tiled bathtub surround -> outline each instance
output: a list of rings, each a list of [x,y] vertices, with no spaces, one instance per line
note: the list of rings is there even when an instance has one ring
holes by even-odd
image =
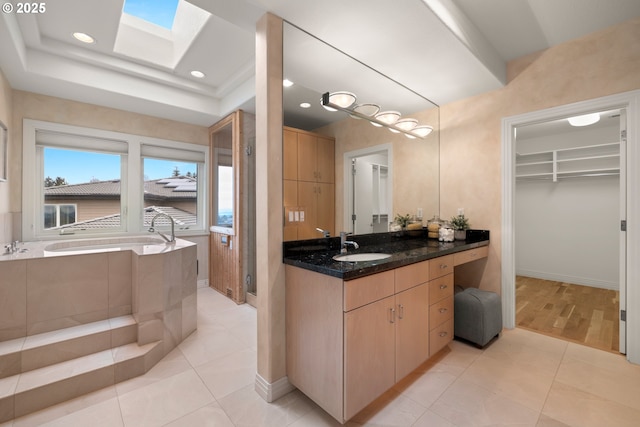
[[[0,257],[0,422],[98,389],[143,374],[195,330],[197,321],[196,244],[179,240],[171,245],[143,240],[138,245],[128,241],[126,246],[108,248],[114,252],[83,253],[79,251],[50,252],[43,250],[52,244],[24,243],[25,252]]]

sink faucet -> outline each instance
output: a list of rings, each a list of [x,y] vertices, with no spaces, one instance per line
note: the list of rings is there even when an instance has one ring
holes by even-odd
[[[329,230],[325,230],[320,228],[316,228],[317,231],[321,233],[322,233],[324,238],[329,238],[330,236],[330,232]]]
[[[174,222],[173,218],[169,215],[161,212],[154,216],[152,220],[151,219],[151,224],[149,230],[147,231],[152,232],[157,232],[167,243],[171,243],[175,242],[174,223]],[[171,226],[171,234],[170,238],[168,237],[164,234],[159,231],[154,230],[154,224],[156,219],[161,216],[163,216],[169,219]]]
[[[354,241],[350,241],[346,240],[346,236],[351,234],[352,233],[344,232],[340,232],[340,236],[341,246],[340,244],[341,249],[341,253],[347,253],[347,245],[351,245],[355,248],[353,249],[358,249],[359,245]]]

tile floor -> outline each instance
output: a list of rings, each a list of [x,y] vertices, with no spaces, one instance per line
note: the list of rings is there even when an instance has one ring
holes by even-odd
[[[506,331],[484,351],[455,341],[443,352],[408,377],[349,422],[349,426],[490,426],[507,425],[530,426],[640,426],[640,366],[629,364],[620,356],[519,329]],[[198,330],[145,375],[15,420],[2,426],[159,426],[288,426],[299,427],[340,425],[297,390],[269,405],[254,392],[256,357],[256,311],[248,305],[237,305],[209,288],[200,288],[198,292]]]

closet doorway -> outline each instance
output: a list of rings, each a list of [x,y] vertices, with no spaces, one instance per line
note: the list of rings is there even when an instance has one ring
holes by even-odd
[[[620,352],[619,325],[621,271],[620,219],[624,209],[624,194],[621,190],[621,163],[624,159],[624,146],[621,142],[621,131],[624,127],[624,112],[620,108],[581,115],[577,119],[565,118],[516,127],[515,140],[516,161],[515,212],[516,326],[612,352]]]

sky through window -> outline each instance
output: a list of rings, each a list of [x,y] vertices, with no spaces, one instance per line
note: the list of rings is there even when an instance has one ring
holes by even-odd
[[[123,11],[128,14],[170,30],[172,29],[175,16],[179,0],[125,0]]]

